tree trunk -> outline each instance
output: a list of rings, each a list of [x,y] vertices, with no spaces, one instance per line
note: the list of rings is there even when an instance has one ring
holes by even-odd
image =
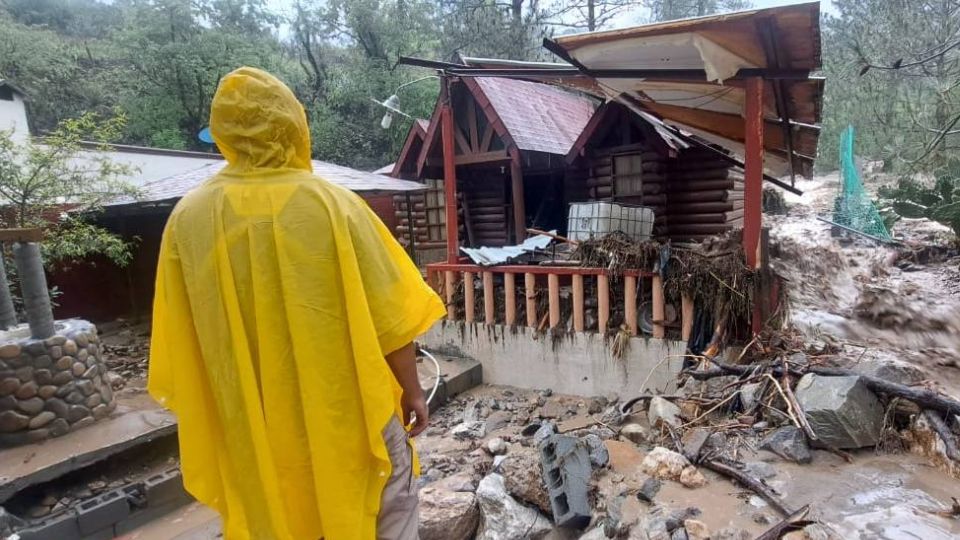
[[[0,330],[6,330],[16,325],[17,321],[16,313],[12,299],[7,278],[6,271],[4,264],[2,252],[0,252]]]
[[[50,337],[55,333],[54,319],[44,271],[40,254],[39,243],[16,243],[13,249],[21,285],[21,290],[26,314],[32,337],[36,339],[45,339]]]

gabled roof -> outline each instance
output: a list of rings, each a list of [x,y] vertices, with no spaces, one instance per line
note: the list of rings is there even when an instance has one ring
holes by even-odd
[[[21,96],[21,98],[26,98],[27,94],[19,87],[10,81],[9,80],[0,78],[0,87],[10,88],[12,91]]]
[[[397,161],[374,172],[379,174],[383,174],[399,178],[403,175],[404,171],[409,171],[416,172],[416,162],[411,160],[415,160],[419,154],[430,125],[430,121],[425,119],[416,119],[411,125]]]
[[[142,186],[140,198],[124,198],[107,204],[106,206],[119,206],[167,201],[181,198],[193,189],[199,186],[221,171],[228,164],[224,161],[205,165],[196,169],[150,182]],[[375,173],[362,171],[321,161],[312,160],[314,174],[326,180],[355,192],[391,192],[414,191],[425,189],[423,185],[414,182],[392,178]]]
[[[595,103],[587,98],[550,85],[527,81],[492,77],[465,80],[469,88],[475,84],[479,91],[474,93],[481,105],[485,99],[495,114],[502,122],[518,150],[543,152],[551,154],[566,155],[592,116],[595,109]]]

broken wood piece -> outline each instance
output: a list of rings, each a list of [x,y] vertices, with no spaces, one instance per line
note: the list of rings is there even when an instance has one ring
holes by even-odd
[[[810,504],[804,506],[787,516],[780,522],[760,535],[756,540],[779,540],[784,532],[791,528],[795,528],[801,525],[807,525],[804,521],[810,510]]]
[[[495,322],[495,311],[494,286],[493,273],[489,271],[485,271],[482,273],[482,277],[484,300],[484,322],[488,325],[493,325]]]
[[[710,459],[701,461],[701,465],[717,473],[737,481],[740,484],[749,489],[765,500],[772,508],[784,516],[791,516],[793,512],[773,491],[761,481],[752,477],[744,471],[715,459]]]
[[[584,275],[576,274],[572,276],[573,292],[573,317],[574,331],[579,332],[584,332],[584,320],[585,316],[584,309]]]
[[[957,447],[956,440],[951,430],[937,412],[929,409],[924,409],[923,414],[931,427],[938,435],[944,443],[945,449],[945,453],[951,460],[960,462],[960,452]]]
[[[559,275],[555,274],[548,274],[548,301],[550,328],[554,328],[558,326],[560,321],[560,307],[559,284]]]
[[[663,284],[663,280],[659,273],[652,276],[652,311],[653,337],[661,339],[665,337],[665,329],[664,325],[665,313],[665,302]]]
[[[600,334],[605,334],[606,332],[610,316],[609,291],[609,278],[606,274],[597,275],[598,320],[598,329]]]
[[[454,320],[457,318],[456,311],[454,304],[454,291],[456,280],[456,274],[452,271],[446,271],[445,273],[445,285],[444,283],[447,311],[449,320]]]
[[[472,323],[475,318],[475,295],[473,277],[473,272],[464,272],[464,292],[465,314],[465,321],[468,323]]]
[[[508,326],[512,326],[516,324],[516,297],[515,274],[511,273],[504,273],[504,286],[505,292],[504,296],[505,316],[505,324]]]
[[[624,301],[625,321],[632,336],[636,336],[638,332],[637,303],[637,278],[634,276],[624,276]]]
[[[692,331],[694,323],[694,304],[693,299],[688,293],[683,293],[681,300],[681,319],[682,323],[681,336],[681,340],[685,341],[689,341],[692,335]]]
[[[527,233],[538,235],[542,235],[547,236],[555,240],[559,241],[573,245],[579,245],[579,242],[556,234],[541,230],[533,228],[526,229]]]
[[[524,279],[526,302],[526,308],[527,324],[529,328],[537,328],[537,313],[536,290],[536,275],[529,273],[524,274]]]

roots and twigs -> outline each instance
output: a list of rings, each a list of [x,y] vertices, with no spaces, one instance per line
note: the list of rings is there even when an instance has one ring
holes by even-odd
[[[928,409],[922,411],[925,418],[933,429],[943,441],[945,446],[945,454],[954,461],[960,462],[960,450],[958,450],[955,436],[942,418],[938,412]]]
[[[760,535],[756,540],[776,540],[780,539],[782,535],[790,530],[797,530],[815,522],[813,522],[805,519],[810,510],[810,505],[805,505],[786,517],[780,522]]]
[[[721,475],[734,480],[743,486],[749,489],[765,500],[774,510],[785,516],[789,516],[794,512],[779,497],[774,491],[761,480],[754,478],[744,471],[731,464],[726,463],[718,459],[705,459],[700,462],[701,465]]]
[[[924,510],[928,513],[948,519],[960,519],[960,501],[955,497],[951,497],[952,503],[950,508],[945,510]]]

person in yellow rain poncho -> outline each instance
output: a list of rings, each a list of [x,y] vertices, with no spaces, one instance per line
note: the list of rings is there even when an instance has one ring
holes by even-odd
[[[211,106],[210,132],[228,163],[223,171],[183,198],[173,211],[164,233],[158,266],[148,384],[150,393],[178,417],[183,478],[187,491],[222,515],[226,539],[283,540],[417,538],[415,459],[407,438],[425,429],[428,411],[417,380],[413,340],[444,315],[444,306],[388,230],[359,197],[312,174],[308,126],[303,108],[286,85],[264,71],[242,67],[222,79]],[[399,419],[412,428],[407,434]]]

